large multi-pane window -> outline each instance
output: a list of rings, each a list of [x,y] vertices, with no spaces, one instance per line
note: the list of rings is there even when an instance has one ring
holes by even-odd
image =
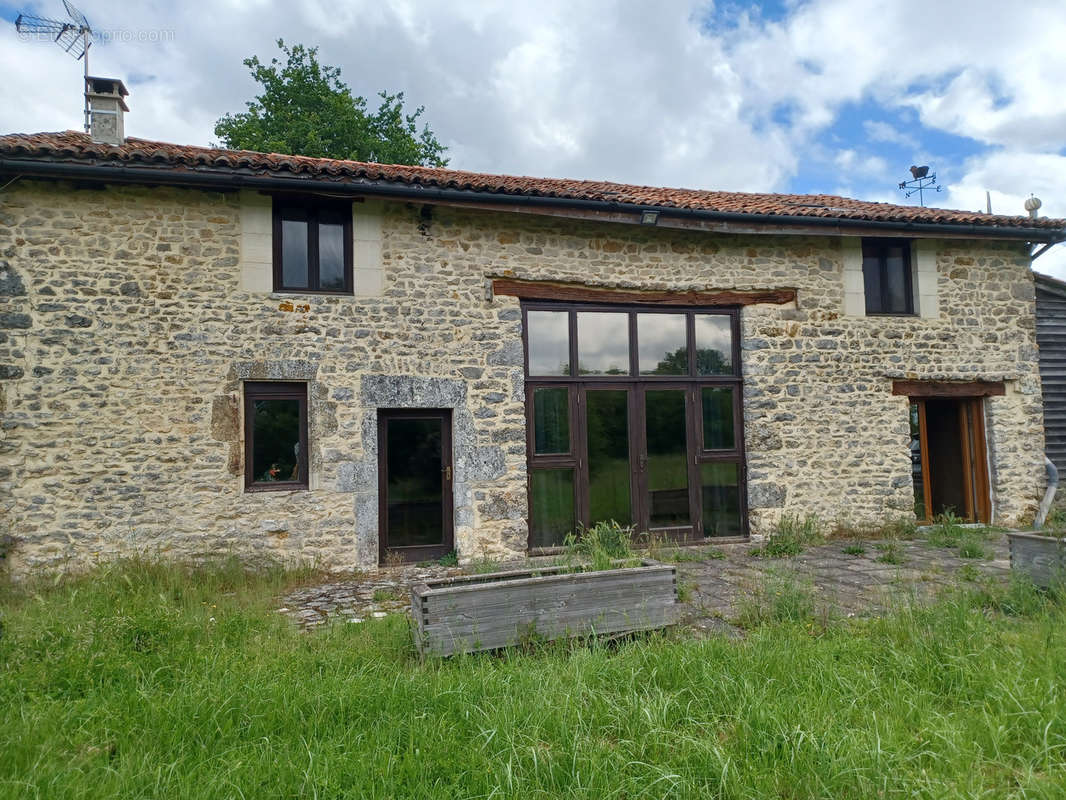
[[[556,547],[572,531],[611,520],[675,540],[743,536],[746,532],[737,311],[529,303],[523,306],[525,326],[530,490],[530,547]]]

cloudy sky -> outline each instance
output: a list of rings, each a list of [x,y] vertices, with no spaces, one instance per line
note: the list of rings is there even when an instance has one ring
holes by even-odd
[[[131,93],[126,129],[131,136],[210,145],[218,116],[241,108],[257,89],[240,60],[249,55],[271,58],[278,38],[320,47],[320,59],[342,68],[342,76],[358,94],[403,90],[449,149],[452,166],[469,170],[599,179],[659,185],[756,191],[821,192],[907,203],[896,187],[912,163],[932,165],[944,189],[926,204],[983,210],[988,189],[995,213],[1019,213],[1030,192],[1044,200],[1042,213],[1066,218],[1066,8],[1061,0],[774,0],[747,3],[673,0],[515,0],[494,2],[383,0],[217,0],[195,3],[77,0],[102,40],[92,48],[92,73],[124,78]],[[47,42],[20,41],[12,23],[19,11],[63,18],[62,1],[0,2],[0,132],[61,130],[81,127],[81,65]],[[1066,245],[1060,245],[1036,262],[1037,268],[1066,278]]]

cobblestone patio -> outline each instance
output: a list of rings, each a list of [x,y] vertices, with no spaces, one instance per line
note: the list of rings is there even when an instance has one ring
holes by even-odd
[[[925,602],[961,580],[959,572],[965,565],[979,573],[1005,580],[1010,570],[1007,539],[1004,534],[995,534],[984,544],[986,559],[960,558],[956,549],[937,548],[922,539],[897,542],[898,563],[890,563],[879,542],[864,542],[861,555],[844,552],[853,542],[835,541],[808,548],[798,556],[778,558],[756,557],[750,553],[757,546],[749,543],[713,547],[714,557],[696,561],[682,560],[678,565],[679,579],[687,589],[685,621],[697,630],[734,630],[728,622],[737,616],[739,600],[750,595],[772,575],[787,575],[810,586],[821,608],[843,616],[882,614],[892,603],[912,597]],[[407,613],[410,585],[426,580],[463,574],[465,570],[456,567],[414,566],[388,569],[297,590],[284,598],[279,609],[309,631],[331,621],[354,624],[393,613]],[[713,552],[710,548],[674,551],[688,558]],[[499,565],[503,568],[517,568],[535,561]]]

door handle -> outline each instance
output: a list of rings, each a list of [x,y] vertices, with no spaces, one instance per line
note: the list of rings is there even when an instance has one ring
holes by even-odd
[[[453,472],[452,471],[453,469],[451,465],[444,467],[442,471],[444,472],[445,481],[450,482],[452,481]]]

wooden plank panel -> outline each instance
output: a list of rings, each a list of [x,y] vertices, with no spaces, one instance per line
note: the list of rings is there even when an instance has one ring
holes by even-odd
[[[529,299],[553,300],[559,302],[594,302],[616,304],[621,303],[692,307],[720,307],[745,306],[759,303],[784,304],[796,300],[796,289],[789,288],[745,291],[739,290],[699,291],[685,291],[635,290],[595,287],[574,283],[498,278],[492,281],[493,294],[506,295]]]
[[[593,572],[560,572],[560,568],[547,568],[551,574],[533,578],[533,569],[481,576],[468,576],[417,585],[411,588],[412,614],[416,622],[415,641],[421,652],[442,655],[463,651],[494,649],[518,643],[531,634],[548,639],[592,634],[611,634],[662,627],[676,621],[678,615],[676,567],[647,560],[646,566]]]
[[[893,395],[898,395],[912,397],[939,397],[943,398],[964,397],[1002,396],[1006,393],[1003,381],[977,381],[959,382],[908,380],[893,380]]]
[[[1066,540],[1036,534],[1008,533],[1012,569],[1027,575],[1039,586],[1048,587],[1055,583],[1066,581]]]

